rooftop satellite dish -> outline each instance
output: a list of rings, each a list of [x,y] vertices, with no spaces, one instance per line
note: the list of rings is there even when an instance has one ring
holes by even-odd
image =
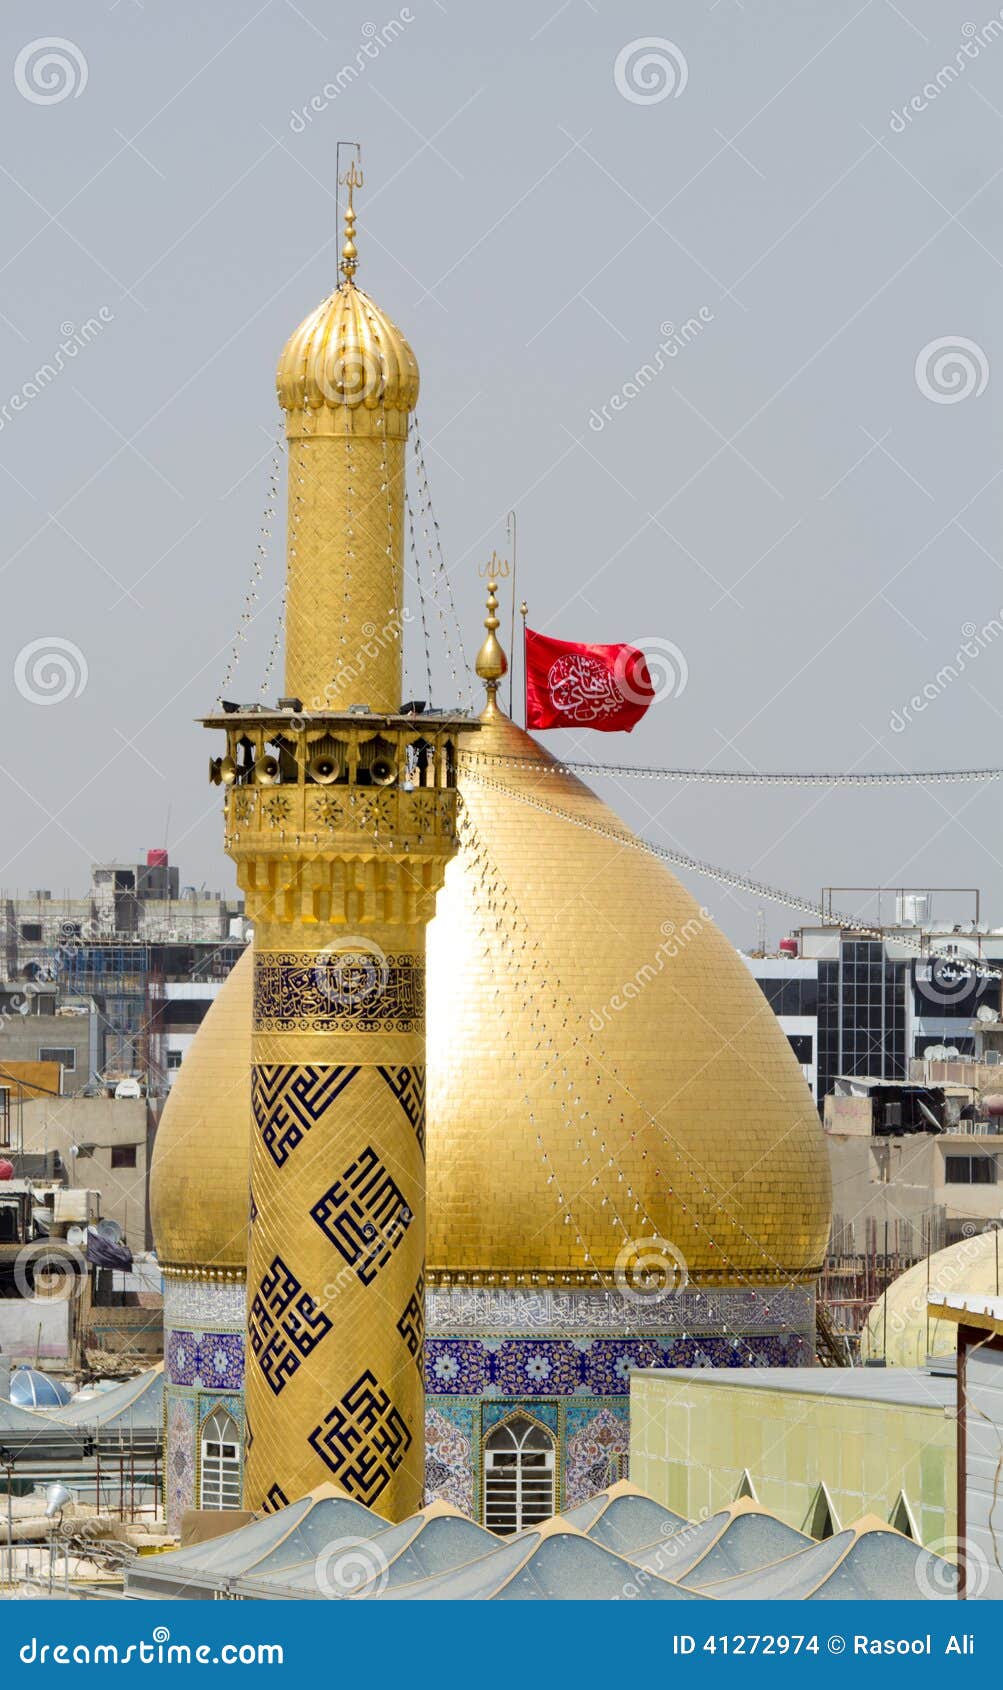
[[[976,1012],[976,1016],[979,1021],[985,1023],[997,1022],[999,1018],[997,1011],[987,1004],[983,1004],[978,1007]]]
[[[954,1060],[960,1058],[960,1052],[958,1047],[952,1045],[945,1048],[945,1059],[950,1060]]]
[[[123,1229],[120,1223],[113,1219],[108,1218],[99,1221],[95,1229],[98,1235],[114,1243],[121,1243],[124,1237]]]
[[[924,1054],[926,1059],[934,1061],[944,1061],[947,1057],[947,1050],[945,1046],[941,1044],[939,1045],[928,1046]]]

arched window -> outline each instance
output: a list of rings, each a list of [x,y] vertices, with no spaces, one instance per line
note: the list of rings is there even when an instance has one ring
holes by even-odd
[[[238,1510],[241,1502],[240,1433],[236,1420],[224,1407],[217,1407],[202,1424],[200,1499],[200,1508],[210,1510]]]
[[[518,1414],[496,1426],[487,1437],[484,1453],[484,1523],[488,1529],[501,1535],[508,1535],[548,1519],[555,1511],[555,1486],[556,1464],[554,1437],[544,1426],[524,1415]]]

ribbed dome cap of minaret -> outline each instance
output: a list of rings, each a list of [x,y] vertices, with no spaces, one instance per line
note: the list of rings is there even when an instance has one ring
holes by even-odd
[[[413,411],[417,403],[420,377],[416,356],[401,330],[354,282],[356,267],[354,189],[362,184],[362,176],[353,163],[344,179],[348,189],[340,286],[302,321],[289,339],[278,362],[277,383],[279,401],[286,413],[316,412],[328,407],[361,407],[407,413]]]

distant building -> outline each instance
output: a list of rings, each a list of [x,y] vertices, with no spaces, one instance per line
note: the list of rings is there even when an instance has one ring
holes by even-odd
[[[1003,1039],[993,1042],[991,1028],[1000,1023],[1003,929],[991,930],[979,922],[979,895],[974,893],[974,918],[959,922],[934,920],[934,892],[901,892],[896,895],[894,920],[867,928],[843,926],[834,911],[831,922],[796,930],[774,956],[747,955],[743,958],[776,1013],[819,1105],[843,1075],[902,1081],[910,1078],[910,1061],[930,1055],[975,1056],[977,1048],[994,1047],[996,1056],[1003,1055]]]
[[[120,1079],[137,1078],[147,1096],[163,1096],[201,1019],[246,944],[241,900],[180,883],[180,874],[163,850],[150,850],[144,863],[94,865],[89,892],[81,898],[58,898],[45,889],[22,896],[0,895],[0,1070],[6,1061],[59,1061],[62,1093],[113,1086]]]

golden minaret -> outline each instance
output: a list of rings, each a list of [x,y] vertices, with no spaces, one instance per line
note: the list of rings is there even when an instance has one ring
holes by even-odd
[[[455,841],[457,732],[470,723],[457,713],[401,711],[404,456],[419,380],[416,359],[400,331],[356,285],[354,191],[363,181],[352,165],[339,287],[292,335],[280,359],[277,384],[289,441],[286,695],[275,708],[228,705],[206,724],[227,731],[226,754],[212,763],[211,777],[226,784],[226,841],[253,926],[252,1088],[248,1247],[245,1508],[275,1508],[331,1478],[390,1519],[401,1519],[422,1505],[424,1476],[425,934]]]

